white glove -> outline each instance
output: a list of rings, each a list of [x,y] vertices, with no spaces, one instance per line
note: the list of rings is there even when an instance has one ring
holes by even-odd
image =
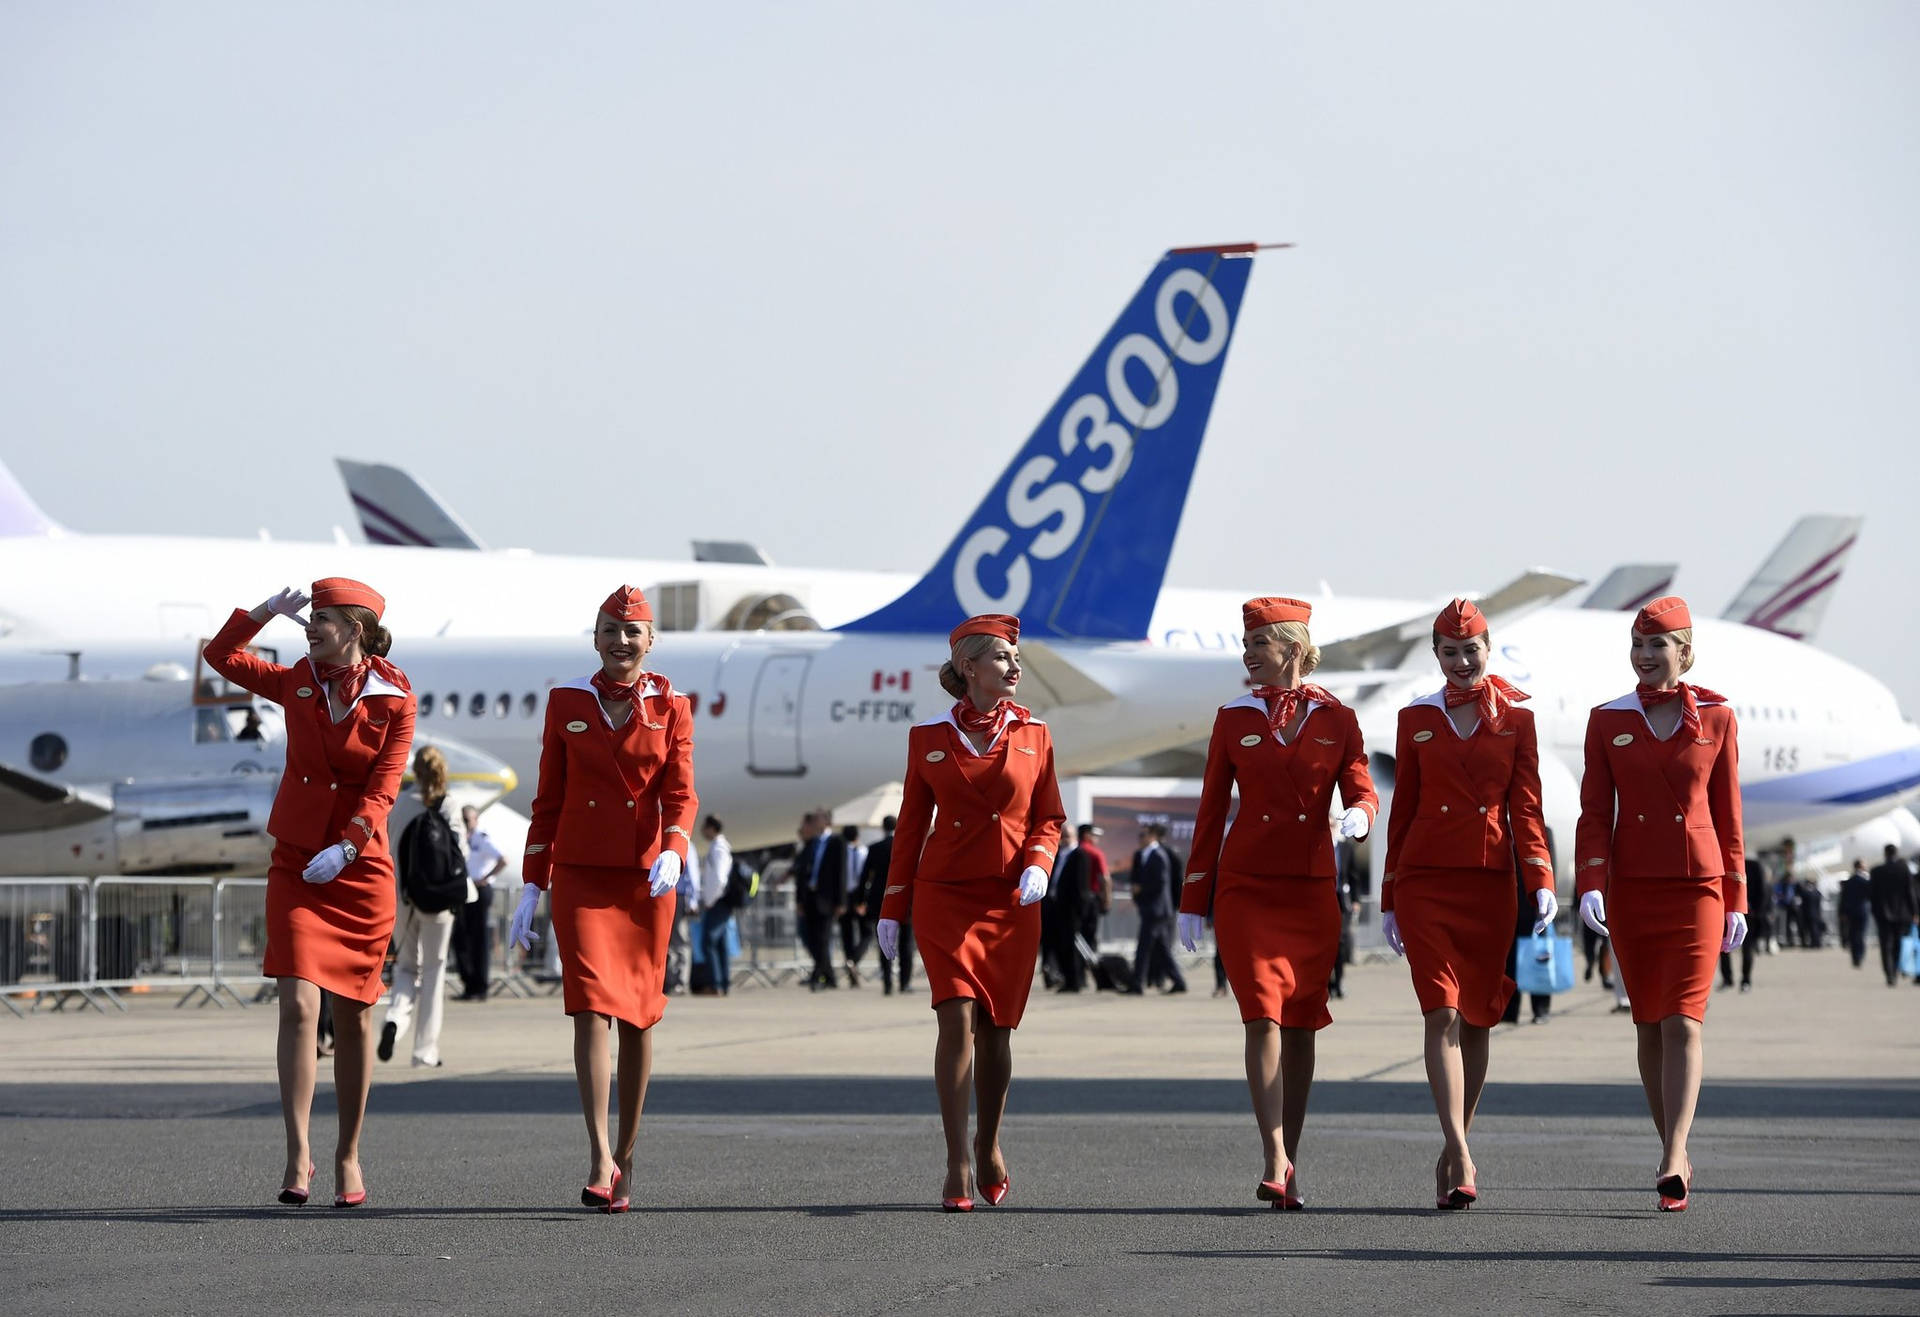
[[[509,934],[509,945],[530,950],[537,940],[532,927],[541,889],[532,883],[525,883],[523,887],[520,899],[512,918]]]
[[[901,926],[899,921],[882,917],[876,924],[876,938],[881,956],[889,961],[897,959],[898,946]]]
[[[1179,913],[1176,920],[1178,941],[1187,952],[1197,952],[1197,944],[1204,931],[1205,917],[1197,914]]]
[[[656,859],[651,867],[649,879],[650,895],[656,899],[673,889],[678,883],[682,874],[682,860],[676,851],[664,850]]]
[[[1024,906],[1030,905],[1044,898],[1047,893],[1050,879],[1047,869],[1033,864],[1022,871],[1019,883],[1019,905]]]
[[[309,883],[322,884],[332,881],[346,867],[348,860],[344,844],[336,843],[315,855],[304,868],[302,878]]]
[[[1550,932],[1558,912],[1557,896],[1551,888],[1544,888],[1537,891],[1535,896],[1538,918],[1533,928],[1534,937],[1543,936]]]
[[[1347,809],[1341,817],[1338,827],[1338,835],[1343,839],[1364,839],[1370,830],[1370,820],[1366,810],[1356,806]]]
[[[1747,935],[1747,923],[1745,914],[1736,912],[1726,914],[1726,932],[1722,947],[1722,952],[1730,952],[1739,948],[1743,943]]]
[[[1390,911],[1382,913],[1381,924],[1383,936],[1387,944],[1397,956],[1405,957],[1404,943],[1398,927],[1396,913]]]
[[[274,614],[287,618],[303,628],[309,624],[300,612],[310,601],[309,596],[294,587],[286,587],[264,603],[270,614]]]
[[[1602,937],[1611,937],[1605,924],[1606,914],[1604,895],[1598,890],[1588,892],[1581,896],[1579,904],[1579,914],[1585,924]]]

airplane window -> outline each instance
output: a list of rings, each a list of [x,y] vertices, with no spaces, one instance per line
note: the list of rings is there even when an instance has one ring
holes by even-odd
[[[537,710],[537,703],[536,696],[530,692],[524,695],[521,702],[522,717],[533,717]]]
[[[458,714],[460,706],[460,698],[458,693],[450,692],[444,697],[443,708],[445,715],[450,717]]]
[[[434,696],[430,693],[423,693],[418,697],[417,708],[417,717],[431,717],[434,709]]]
[[[502,693],[496,698],[494,706],[494,717],[505,719],[511,711],[512,702],[510,694]]]
[[[228,724],[223,709],[215,707],[203,707],[196,710],[195,742],[201,744],[223,742],[231,740],[231,729]]]
[[[469,714],[473,717],[480,717],[484,715],[487,705],[487,699],[483,692],[476,692],[469,698]]]
[[[30,742],[29,759],[33,767],[43,772],[52,772],[63,766],[68,758],[68,746],[64,739],[57,734],[48,732],[37,736]]]

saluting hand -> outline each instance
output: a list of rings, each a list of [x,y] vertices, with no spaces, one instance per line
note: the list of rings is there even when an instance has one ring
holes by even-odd
[[[303,628],[309,625],[300,611],[310,603],[310,597],[295,587],[288,586],[262,604],[269,615],[277,615],[287,618]]]

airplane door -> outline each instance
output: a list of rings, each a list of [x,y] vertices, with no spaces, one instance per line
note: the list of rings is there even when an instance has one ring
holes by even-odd
[[[804,776],[807,770],[800,752],[801,705],[810,655],[788,654],[771,656],[763,662],[754,682],[749,731],[748,773],[757,776]]]

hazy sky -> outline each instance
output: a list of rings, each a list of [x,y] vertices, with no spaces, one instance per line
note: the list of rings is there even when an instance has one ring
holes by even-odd
[[[1920,392],[1920,9],[1913,4],[941,4],[7,3],[0,24],[0,455],[51,514],[78,529],[319,537],[352,520],[331,456],[399,461],[426,477],[490,544],[680,557],[690,537],[752,537],[784,562],[916,569],[930,564],[1165,246],[1242,238],[1299,243],[1256,268],[1172,565],[1171,582],[1408,595],[1492,587],[1530,563],[1597,576],[1622,558],[1677,558],[1694,604],[1716,613],[1800,512],[1863,512],[1868,526],[1822,638],[1920,707],[1915,428]]]

